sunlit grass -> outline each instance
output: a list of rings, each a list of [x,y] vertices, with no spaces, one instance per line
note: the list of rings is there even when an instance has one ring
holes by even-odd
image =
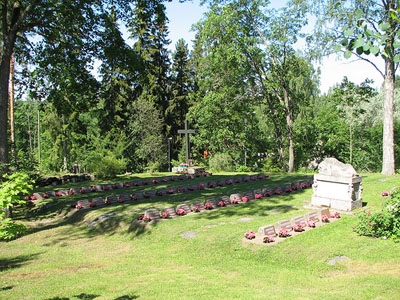
[[[244,232],[284,219],[304,214],[303,205],[311,199],[312,189],[300,192],[160,222],[146,227],[133,226],[134,208],[150,206],[171,206],[193,198],[216,197],[236,191],[248,191],[266,184],[274,185],[299,180],[299,174],[289,176],[276,174],[268,180],[245,183],[204,191],[157,198],[150,203],[144,201],[86,211],[68,212],[64,215],[49,211],[40,219],[30,222],[38,227],[33,233],[8,243],[0,243],[0,299],[268,299],[397,299],[400,294],[400,245],[391,241],[357,236],[350,227],[358,221],[355,215],[344,215],[341,220],[314,230],[308,231],[271,247],[241,245]],[[383,176],[375,174],[364,174],[363,187],[363,199],[369,209],[379,209],[382,201],[380,192],[399,185],[399,176]],[[91,229],[85,224],[106,213],[115,213],[114,217]],[[332,267],[325,263],[335,256],[348,256],[352,261],[342,262]],[[179,234],[186,231],[198,232],[197,236],[191,239],[184,239]],[[281,213],[270,213],[273,208],[281,208]],[[247,222],[239,222],[244,217],[253,218]],[[202,179],[216,181],[218,177]],[[53,222],[45,223],[55,216]],[[230,174],[218,175],[222,178]]]

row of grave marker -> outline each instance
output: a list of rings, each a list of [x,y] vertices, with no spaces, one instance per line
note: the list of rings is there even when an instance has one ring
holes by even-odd
[[[119,203],[123,203],[132,200],[136,201],[136,200],[148,198],[153,198],[156,196],[164,196],[168,194],[173,194],[177,192],[185,192],[189,191],[202,190],[206,188],[204,184],[198,184],[187,187],[164,189],[156,191],[147,191],[144,193],[136,193],[131,195],[127,193],[123,193],[118,197],[115,195],[110,195],[103,199],[102,197],[93,198],[92,201],[86,200],[79,200],[75,206],[76,208],[80,209],[84,209],[96,207],[108,204]],[[242,195],[248,198],[248,200],[252,200],[281,194],[285,192],[288,193],[309,187],[312,185],[312,180],[307,182],[302,182],[286,185],[283,187],[266,187],[262,189],[257,189],[252,192],[248,192]],[[208,183],[207,186],[209,188],[215,184],[213,183]],[[263,178],[269,178],[267,176]],[[238,199],[241,201],[243,199]]]
[[[209,209],[219,208],[261,199],[269,196],[267,196],[257,193],[258,189],[254,192],[247,192],[242,195],[238,193],[232,194],[229,196],[222,196],[217,200],[213,198],[209,199],[204,202],[199,200],[191,203],[188,202],[180,204],[175,207],[164,208],[160,211],[156,209],[150,209],[146,210],[144,215],[139,215],[139,220],[154,221],[156,222],[162,218],[173,218],[179,215],[186,215],[192,212],[200,212]],[[305,183],[306,187],[310,187],[312,182]],[[149,218],[142,219],[147,216]],[[258,194],[262,197],[257,197]]]
[[[207,177],[212,176],[212,173],[206,172],[201,173],[203,174],[172,176],[157,178],[148,179],[141,181],[133,181],[122,183],[108,184],[104,184],[92,186],[87,186],[79,188],[71,188],[67,190],[63,189],[54,191],[49,191],[42,193],[37,192],[30,195],[26,196],[26,200],[41,200],[47,198],[51,198],[65,196],[73,195],[84,194],[92,192],[100,192],[137,186],[142,186],[146,185],[157,184],[161,182],[165,183],[171,181],[176,181],[180,180],[191,179],[202,176]]]
[[[298,216],[294,217],[289,220],[282,220],[275,223],[275,225],[271,225],[262,226],[258,228],[258,232],[250,231],[244,234],[245,238],[249,241],[268,243],[268,244],[274,242],[277,237],[283,240],[293,234],[293,232],[297,234],[307,230],[324,224],[330,222],[330,218],[336,219],[340,218],[340,213],[338,212],[331,214],[329,208],[322,208],[317,211],[308,212],[303,216]]]

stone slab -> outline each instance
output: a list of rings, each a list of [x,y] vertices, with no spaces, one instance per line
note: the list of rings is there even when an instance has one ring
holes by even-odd
[[[267,226],[263,226],[258,229],[258,232],[264,236],[276,236],[276,234],[275,227],[272,225],[265,225]]]

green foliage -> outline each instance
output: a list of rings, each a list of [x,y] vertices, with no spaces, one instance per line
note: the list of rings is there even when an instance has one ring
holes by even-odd
[[[236,168],[236,172],[250,172],[250,170],[248,166],[240,165]]]
[[[18,224],[14,222],[9,218],[3,219],[5,220],[0,221],[0,241],[2,240],[9,241],[17,238],[18,237],[23,235],[31,231],[31,230],[26,227],[22,224]]]
[[[281,166],[280,165],[277,161],[276,159],[270,158],[266,158],[265,160],[264,158],[262,165],[262,169],[261,167],[262,172],[267,172],[265,173],[272,172],[282,172]]]
[[[126,170],[127,164],[126,160],[123,158],[118,158],[110,152],[104,156],[94,156],[92,160],[88,164],[88,170],[100,178],[114,177],[117,175],[121,174]]]
[[[22,203],[26,202],[22,198],[23,195],[29,194],[33,187],[32,182],[27,174],[18,172],[10,175],[6,174],[2,175],[7,181],[2,182],[0,186],[0,218],[5,212],[7,210],[15,204]]]
[[[374,237],[391,238],[399,240],[400,238],[400,189],[397,188],[392,191],[389,199],[385,201],[384,208],[379,212],[374,213],[368,210],[364,211],[358,215],[359,221],[356,226],[353,227],[353,230],[360,235],[370,236]]]
[[[232,159],[230,155],[226,153],[218,153],[214,155],[209,159],[209,165],[210,169],[217,172],[222,171],[233,171],[234,167]]]

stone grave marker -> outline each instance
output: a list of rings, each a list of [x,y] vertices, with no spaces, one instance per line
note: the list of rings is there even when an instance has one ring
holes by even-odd
[[[124,184],[122,183],[115,183],[113,186],[114,190],[115,189],[123,188],[124,186]]]
[[[191,206],[191,208],[192,210],[194,206],[198,206],[200,210],[204,210],[204,203],[200,201],[194,201]]]
[[[56,192],[54,191],[48,191],[44,193],[47,194],[49,198],[53,198],[56,197]]]
[[[179,193],[183,193],[187,192],[187,187],[185,186],[181,186],[177,188],[177,190]]]
[[[175,187],[169,187],[167,190],[167,194],[173,194],[177,192]]]
[[[329,218],[331,217],[329,208],[322,208],[318,210],[318,215],[321,220],[323,218],[321,217],[325,215],[328,216]]]
[[[58,190],[57,193],[59,193],[63,196],[68,196],[68,191],[66,190]]]
[[[156,209],[147,209],[145,212],[145,216],[149,216],[151,220],[151,221],[155,221],[159,220],[161,216],[160,217],[160,212]]]
[[[43,200],[44,199],[41,193],[33,193],[33,195],[36,199],[37,200]]]
[[[219,180],[217,183],[217,186],[222,187],[226,184],[225,183],[223,180]]]
[[[101,197],[97,197],[95,198],[94,199],[93,197],[92,202],[96,203],[96,206],[101,206],[105,205],[104,199]]]
[[[179,204],[176,208],[176,210],[181,209],[183,209],[186,213],[190,213],[191,211],[191,209],[189,205],[187,204]]]
[[[240,181],[245,182],[249,182],[250,181],[250,177],[249,176],[245,176],[241,178],[243,179]]]
[[[102,185],[103,192],[104,191],[112,190],[112,185],[110,184],[106,184]]]
[[[289,231],[292,231],[292,226],[290,221],[288,220],[282,220],[275,223],[275,228],[278,233],[281,229],[285,229]]]
[[[232,200],[239,200],[237,201],[242,202],[241,198],[242,200],[242,198],[241,194],[235,193],[237,194],[231,194],[230,197],[230,201],[232,204]]]
[[[252,175],[251,177],[250,175],[250,180],[254,181],[258,178],[257,177],[256,175]]]
[[[143,193],[139,192],[135,193],[135,195],[139,201],[139,199],[144,199],[144,197]]]
[[[177,216],[176,211],[174,207],[170,207],[162,209],[162,212],[168,213],[170,216],[171,217],[175,217]]]
[[[107,197],[106,195],[105,203],[108,204],[112,204],[117,203],[117,196],[113,195],[108,195]]]
[[[276,236],[276,234],[275,227],[272,225],[265,225],[267,226],[263,226],[258,229],[258,232],[263,235],[266,236]]]
[[[249,192],[246,192],[242,195],[248,197],[250,201],[251,200],[254,200],[255,198],[254,193],[251,191],[247,191]]]
[[[362,178],[354,169],[350,164],[345,164],[334,158],[327,158],[318,165],[319,173],[314,175],[313,192],[311,204],[315,206],[325,206],[345,211],[350,211],[356,208],[362,208]]]
[[[208,188],[213,188],[217,186],[216,182],[214,181],[210,181],[212,182],[208,182],[207,185]]]
[[[227,205],[231,204],[230,197],[225,195],[226,196],[221,196],[219,199],[219,201],[224,201]]]
[[[233,179],[233,183],[237,183],[235,184],[242,182],[242,179],[239,177]]]
[[[215,209],[216,208],[218,207],[218,201],[215,199],[211,198],[209,199],[208,200],[207,198],[206,203],[211,203]]]
[[[78,195],[80,192],[81,191],[77,188],[71,188],[70,190],[70,194],[74,195]]]
[[[301,225],[305,226],[306,224],[304,217],[305,216],[297,216],[290,219],[292,226],[297,225]]]
[[[321,221],[320,220],[318,216],[317,212],[313,211],[314,212],[307,212],[305,215],[305,220],[311,220],[316,223],[317,222]]]
[[[91,191],[90,187],[84,186],[86,187],[81,187],[81,192],[86,193],[90,193]]]
[[[266,187],[261,190],[264,197],[267,196],[268,198],[268,194],[270,197],[273,193],[271,188],[267,187]]]
[[[156,196],[165,196],[167,194],[166,189],[160,189],[156,191]]]
[[[187,191],[197,191],[198,190],[198,186],[196,185],[189,185],[187,189],[189,190]]]
[[[123,200],[125,202],[132,200],[131,199],[129,194],[128,193],[124,193],[119,196],[119,201]]]
[[[81,205],[82,208],[85,209],[89,208],[90,207],[89,205],[89,201],[87,200],[80,200],[76,202],[78,203],[76,204]]]
[[[100,185],[96,185],[95,184],[94,189],[96,192],[101,192],[102,190],[102,186]]]
[[[282,194],[282,188],[278,186],[274,187],[273,186],[272,192],[273,190],[273,194],[278,195]]]

